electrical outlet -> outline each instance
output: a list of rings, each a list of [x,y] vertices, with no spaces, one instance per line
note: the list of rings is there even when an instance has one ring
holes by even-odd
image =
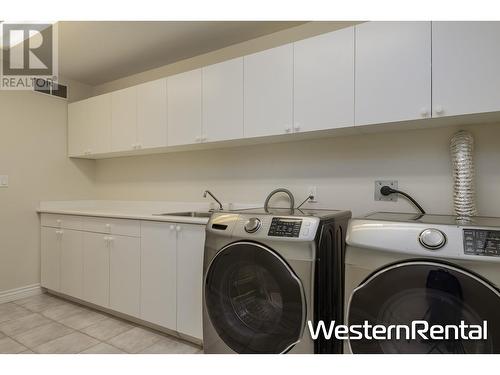
[[[9,184],[8,175],[0,175],[0,188],[7,188]]]
[[[384,186],[389,186],[394,189],[398,189],[398,181],[396,180],[376,180],[375,183],[374,197],[375,201],[389,201],[396,202],[398,198],[398,194],[390,194],[392,195],[385,196],[381,194],[380,189]]]
[[[308,189],[308,193],[306,193],[310,196],[313,196],[313,198],[308,201],[311,203],[317,203],[317,187],[315,186],[309,186]]]

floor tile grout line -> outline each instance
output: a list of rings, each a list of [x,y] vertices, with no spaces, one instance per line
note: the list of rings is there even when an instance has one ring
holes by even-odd
[[[106,344],[116,349],[128,354],[137,354],[131,353],[108,342],[120,335],[128,332],[135,328],[139,328],[154,334],[161,336],[158,340],[142,349],[139,353],[157,344],[162,338],[170,340],[177,343],[191,347],[199,347],[196,345],[176,336],[170,335],[152,328],[138,324],[134,322],[123,319],[106,312],[89,307],[70,300],[66,300],[57,296],[50,295],[50,293],[43,293],[43,294],[26,298],[31,298],[44,295],[48,298],[52,298],[61,302],[38,311],[32,310],[24,306],[30,302],[23,305],[12,301],[6,303],[12,303],[19,307],[21,307],[33,314],[37,314],[48,320],[49,322],[29,329],[19,334],[20,335],[37,328],[54,323],[61,325],[71,330],[72,332],[57,337],[36,346],[37,347],[46,344],[77,332],[97,341],[97,343],[75,354],[83,353],[82,352],[100,344]],[[103,315],[104,318],[89,325],[78,329],[67,325],[58,320],[44,315],[43,312],[53,307],[61,306],[65,304],[75,306],[87,311],[94,312]],[[128,324],[132,327],[105,340],[100,339],[92,336],[83,331],[83,330],[100,323],[105,319],[111,319]],[[35,348],[23,344],[10,335],[5,334],[5,336],[11,339],[23,347],[36,353]],[[76,312],[61,319],[67,319],[82,312]],[[15,320],[20,318],[15,318],[1,323],[4,323]]]

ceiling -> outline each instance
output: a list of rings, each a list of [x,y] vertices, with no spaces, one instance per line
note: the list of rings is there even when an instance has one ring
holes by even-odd
[[[265,35],[305,23],[304,22],[276,21],[246,21],[242,22],[228,21],[154,21],[150,22],[136,21],[102,21],[70,22],[59,22],[59,75],[91,85],[97,85],[151,69]]]

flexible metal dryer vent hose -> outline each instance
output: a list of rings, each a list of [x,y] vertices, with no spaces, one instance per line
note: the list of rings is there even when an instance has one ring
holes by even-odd
[[[451,139],[450,148],[453,172],[454,206],[455,214],[460,218],[466,218],[477,215],[475,191],[475,175],[473,154],[474,144],[473,136],[468,131],[458,131]]]

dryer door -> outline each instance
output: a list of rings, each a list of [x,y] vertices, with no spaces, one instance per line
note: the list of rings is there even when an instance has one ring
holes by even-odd
[[[306,305],[302,284],[291,268],[276,252],[265,246],[251,242],[236,242],[220,250],[208,268],[205,280],[205,302],[209,317],[220,338],[233,350],[238,353],[282,353],[288,351],[299,341],[305,327]]]
[[[446,263],[421,261],[408,261],[387,267],[375,273],[354,290],[349,302],[347,316],[349,326],[362,325],[367,321],[370,325],[396,326],[392,331],[391,337],[384,340],[363,338],[349,341],[352,353],[500,353],[500,293],[485,280],[465,270]],[[483,327],[486,320],[487,332],[486,339],[468,339],[461,335],[460,329],[449,328],[448,339],[438,336],[430,337],[429,331],[422,337],[417,334],[414,338],[406,339],[406,328],[397,328],[397,324],[411,327],[413,321],[425,321],[430,326],[460,326],[462,322],[466,325],[478,325]],[[424,328],[421,324],[416,328]],[[471,332],[466,328],[467,335]]]

